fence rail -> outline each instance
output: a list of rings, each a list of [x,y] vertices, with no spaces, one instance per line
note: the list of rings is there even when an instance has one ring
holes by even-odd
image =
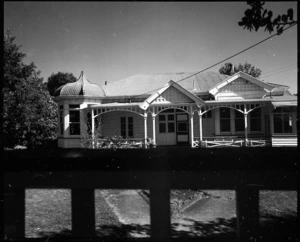
[[[246,153],[242,151],[231,159],[226,159],[226,152],[231,151],[227,149],[210,149],[205,155],[201,154],[204,150],[196,149],[165,149],[148,150],[143,152],[138,150],[111,152],[93,151],[91,156],[89,151],[71,150],[61,151],[57,154],[53,154],[51,159],[42,158],[35,152],[4,153],[4,162],[12,162],[4,173],[4,233],[7,238],[13,238],[23,240],[25,236],[25,190],[35,188],[58,188],[71,189],[72,203],[72,236],[79,240],[87,237],[95,238],[95,208],[94,189],[144,189],[150,191],[151,238],[147,241],[165,240],[177,240],[171,238],[170,205],[170,189],[227,189],[236,191],[237,234],[235,241],[249,241],[254,239],[259,225],[259,190],[298,190],[298,177],[297,164],[299,157],[297,149],[267,149],[263,148],[253,149]],[[11,159],[19,156],[19,164],[25,162],[32,163],[27,166],[35,169],[21,169],[15,166]],[[285,160],[280,162],[267,160],[277,156],[285,156]],[[98,170],[92,169],[91,162],[102,162]],[[104,169],[107,163],[115,163],[120,164],[124,164]],[[50,169],[51,161],[60,166],[54,170]],[[74,165],[73,169],[64,170],[71,161]],[[219,153],[219,161],[211,160]],[[252,153],[259,150],[261,153],[255,157]],[[136,162],[143,163],[142,167],[135,166]],[[134,238],[138,241],[145,241],[145,239]],[[223,162],[228,162],[228,167],[224,166]],[[78,156],[69,156],[75,152]],[[265,164],[258,163],[265,159]],[[217,154],[212,155],[212,150]]]

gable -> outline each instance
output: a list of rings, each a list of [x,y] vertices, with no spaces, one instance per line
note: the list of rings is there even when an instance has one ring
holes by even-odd
[[[196,96],[182,87],[178,84],[171,80],[170,80],[167,85],[166,85],[155,93],[153,94],[149,97],[140,105],[139,105],[144,111],[148,108],[150,104],[154,103],[159,104],[164,104],[191,103],[195,103],[198,107],[203,104],[204,104],[204,101],[200,98]]]
[[[194,103],[194,101],[172,86],[170,86],[170,87],[158,96],[158,97],[152,102],[156,104],[159,103],[168,103],[166,104],[175,103]]]
[[[266,92],[263,87],[247,80],[241,77],[240,77],[235,80],[225,85],[219,89],[215,96],[216,100],[236,100],[245,99],[262,98],[263,96]]]

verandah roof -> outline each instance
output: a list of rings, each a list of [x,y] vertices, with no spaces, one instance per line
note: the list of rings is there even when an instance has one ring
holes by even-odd
[[[293,106],[297,106],[297,101],[280,101],[278,102],[272,102],[272,104],[275,108],[278,107],[282,107]]]

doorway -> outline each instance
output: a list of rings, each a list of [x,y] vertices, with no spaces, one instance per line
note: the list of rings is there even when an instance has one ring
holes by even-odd
[[[181,114],[176,114],[176,129],[177,145],[188,145],[189,143],[189,129],[188,114],[184,113],[179,113]]]

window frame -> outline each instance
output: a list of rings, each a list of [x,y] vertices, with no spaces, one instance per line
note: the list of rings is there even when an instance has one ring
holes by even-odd
[[[232,132],[231,127],[231,117],[232,117],[231,113],[231,109],[227,107],[220,107],[219,110],[219,121],[220,133],[230,133]],[[222,121],[228,121],[229,119],[229,130],[227,130],[223,131],[222,128]],[[229,113],[229,117],[222,117],[222,112],[221,110],[224,109],[228,109]]]
[[[78,104],[69,104],[69,135],[72,136],[80,136],[81,134],[81,127],[80,122],[81,124],[80,115],[80,105]],[[71,113],[77,113],[78,117],[78,121],[71,121]],[[74,130],[72,127],[72,126],[76,128]],[[73,130],[76,131],[78,132],[73,132]]]
[[[240,133],[245,132],[245,120],[244,113],[241,112],[235,109],[234,110],[234,119],[235,125],[234,123],[235,133]],[[243,123],[242,124],[242,128],[241,130],[237,130],[237,123],[239,122]],[[236,113],[237,115],[237,113],[240,115],[242,116],[237,117]],[[238,122],[237,121],[238,119]]]
[[[158,114],[158,130],[160,134],[169,134],[174,133],[176,132],[176,128],[175,125],[176,121],[175,112],[171,112],[167,113],[162,113]],[[163,132],[162,133],[161,127],[164,127],[165,131]],[[173,127],[171,131],[169,131],[172,124],[173,124]],[[172,115],[173,119],[169,119],[169,115],[171,117]],[[165,117],[162,119],[160,118]]]
[[[133,116],[123,116],[121,117],[120,118],[120,136],[125,139],[134,138],[134,120]]]
[[[273,111],[273,128],[274,134],[293,134],[293,113],[291,112],[286,111],[282,108],[278,108],[276,112],[276,110]],[[279,116],[281,123],[281,127],[282,132],[275,132],[276,130],[276,126],[277,122],[275,122],[276,116]],[[287,121],[290,131],[286,132],[284,123],[285,121],[285,117],[287,117]]]
[[[59,108],[59,135],[62,136],[64,135],[64,112],[63,105],[60,105]]]
[[[257,132],[262,132],[262,111],[261,107],[257,108],[256,108],[252,110],[249,114],[249,120],[250,128],[250,132],[254,133]],[[253,122],[257,120],[259,120],[259,130],[253,130],[254,123]],[[253,117],[253,113],[254,115],[255,113],[256,112],[259,111],[259,116],[255,117]]]

